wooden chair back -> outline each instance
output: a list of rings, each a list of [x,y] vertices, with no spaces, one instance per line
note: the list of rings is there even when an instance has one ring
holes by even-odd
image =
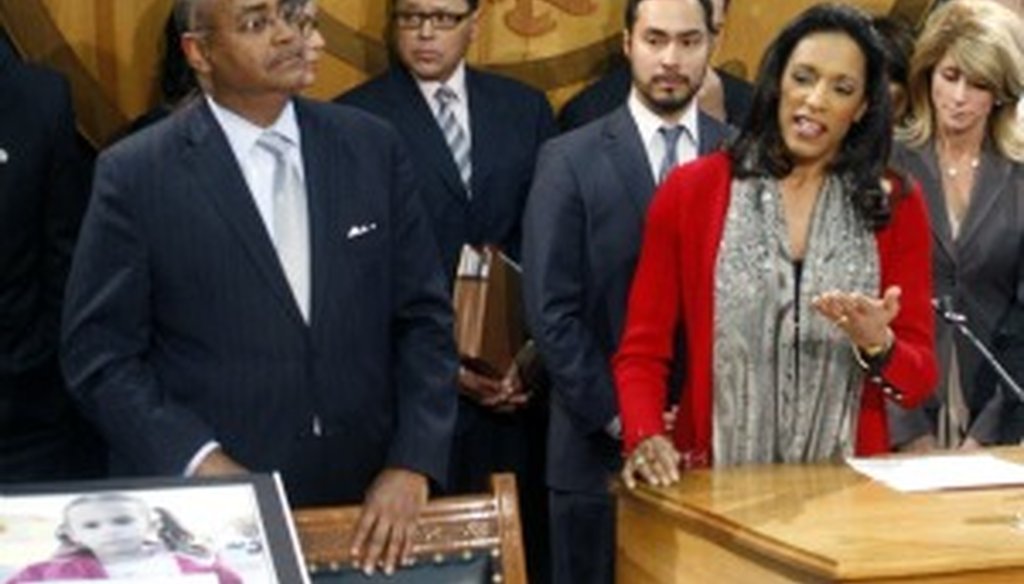
[[[491,476],[491,492],[482,494],[436,498],[429,502],[422,513],[414,540],[413,553],[417,564],[429,563],[437,565],[485,554],[490,558],[492,581],[508,584],[523,584],[527,583],[515,475],[502,473]],[[349,544],[359,516],[360,506],[296,509],[294,517],[299,538],[310,574],[314,576],[322,572],[335,572],[353,565],[349,552]]]

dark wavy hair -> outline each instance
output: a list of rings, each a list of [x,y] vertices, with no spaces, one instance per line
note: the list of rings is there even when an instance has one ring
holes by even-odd
[[[751,111],[739,136],[728,148],[735,170],[735,176],[740,178],[769,176],[780,178],[789,174],[794,166],[793,156],[784,142],[778,117],[783,73],[793,52],[800,41],[813,34],[836,32],[850,37],[859,47],[866,60],[866,97],[868,108],[864,115],[850,127],[829,170],[840,178],[860,218],[872,229],[881,229],[887,225],[891,214],[890,202],[881,184],[892,143],[891,108],[884,46],[873,27],[870,17],[855,7],[836,4],[820,4],[806,10],[784,28],[767,49],[758,72]]]

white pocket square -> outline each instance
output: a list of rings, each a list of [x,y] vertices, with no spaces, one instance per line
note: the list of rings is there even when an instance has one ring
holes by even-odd
[[[377,223],[367,223],[369,224],[353,225],[348,229],[346,237],[351,240],[363,236],[372,231],[377,229]]]

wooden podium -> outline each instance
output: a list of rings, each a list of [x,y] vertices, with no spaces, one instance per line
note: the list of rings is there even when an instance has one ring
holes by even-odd
[[[618,488],[617,582],[625,584],[682,582],[693,583],[856,582],[917,583],[1024,582],[1024,487],[904,494],[874,482],[843,465],[769,466],[687,472],[679,484],[661,490],[643,486],[632,492]],[[1024,448],[991,449],[991,453],[1014,462],[1024,462]]]

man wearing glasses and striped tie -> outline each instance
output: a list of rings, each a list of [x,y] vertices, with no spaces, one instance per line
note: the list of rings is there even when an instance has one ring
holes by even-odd
[[[487,73],[466,64],[466,55],[477,32],[481,6],[479,0],[390,0],[388,34],[396,61],[381,75],[339,97],[337,101],[365,109],[390,121],[406,141],[423,187],[421,191],[439,244],[446,273],[453,281],[463,246],[495,245],[515,261],[519,257],[521,216],[532,178],[537,149],[555,130],[551,109],[543,94],[514,80]],[[544,400],[525,391],[514,366],[502,376],[482,372],[465,359],[460,370],[460,404],[448,484],[453,492],[486,490],[489,472],[514,471],[520,484],[530,566],[544,565],[543,478]]]

